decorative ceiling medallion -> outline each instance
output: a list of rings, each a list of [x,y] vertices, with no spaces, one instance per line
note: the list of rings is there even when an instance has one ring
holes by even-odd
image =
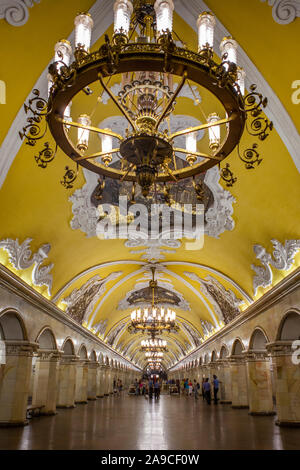
[[[300,0],[268,0],[268,5],[273,7],[272,10],[273,19],[280,24],[288,24],[294,21],[298,17],[300,17]],[[261,0],[261,2],[265,2],[267,0]]]
[[[295,256],[300,250],[300,240],[286,240],[284,246],[277,239],[272,239],[271,241],[273,245],[273,253],[269,254],[263,246],[257,244],[253,246],[254,253],[263,266],[251,265],[256,274],[253,279],[253,283],[254,295],[256,295],[259,287],[267,288],[272,285],[273,277],[273,273],[271,267],[272,266],[276,269],[284,271],[288,271],[293,265]]]
[[[10,25],[15,26],[23,26],[27,21],[29,17],[29,8],[34,6],[35,3],[40,3],[40,0],[0,0],[0,19],[5,19]]]
[[[74,289],[69,296],[61,300],[61,303],[68,305],[65,312],[80,324],[87,321],[96,304],[107,288],[107,283],[121,276],[122,272],[120,271],[109,274],[106,278],[101,278],[97,275],[88,281],[79,289]]]
[[[194,273],[188,272],[183,273],[191,279],[198,282],[200,284],[200,288],[202,292],[208,299],[214,307],[215,312],[218,316],[221,321],[227,324],[231,321],[238,315],[241,313],[240,306],[245,302],[242,300],[237,298],[235,294],[230,289],[226,290],[224,286],[214,278],[211,276],[207,276],[204,280],[202,279]]]
[[[40,247],[36,253],[32,255],[30,247],[32,240],[31,238],[27,238],[20,246],[18,239],[15,240],[11,239],[5,239],[0,241],[0,247],[7,251],[9,255],[9,260],[13,267],[18,271],[27,269],[33,266],[32,277],[32,282],[34,286],[46,286],[49,297],[51,296],[51,292],[53,280],[52,274],[50,272],[55,264],[52,263],[46,266],[41,266],[48,257],[51,248],[51,244],[45,244]]]

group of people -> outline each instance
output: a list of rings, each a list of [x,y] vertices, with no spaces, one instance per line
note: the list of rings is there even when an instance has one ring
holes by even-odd
[[[138,397],[138,395],[142,395],[146,397],[147,398],[152,399],[154,394],[154,398],[158,400],[160,396],[161,384],[162,383],[158,380],[149,378],[151,379],[138,382],[136,378],[135,385],[135,393]]]
[[[210,405],[212,398],[211,394],[213,390],[214,404],[218,404],[219,381],[216,375],[213,375],[212,386],[208,378],[203,378],[201,386],[196,380],[192,381],[187,378],[181,381],[177,380],[176,383],[179,393],[181,392],[187,396],[193,396],[194,394],[195,399],[198,399],[201,388],[203,400],[206,400],[207,404]]]
[[[121,394],[122,388],[123,390],[123,385],[121,380],[119,379],[114,379],[113,385],[114,393],[116,396],[120,396]]]

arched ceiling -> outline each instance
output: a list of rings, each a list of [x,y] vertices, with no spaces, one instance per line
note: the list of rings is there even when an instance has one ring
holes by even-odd
[[[0,261],[88,328],[121,353],[141,366],[145,364],[140,348],[141,335],[132,335],[127,330],[133,300],[141,301],[146,292],[149,279],[149,262],[158,263],[158,285],[177,313],[181,331],[160,337],[168,340],[169,353],[165,355],[164,366],[168,367],[193,349],[283,278],[300,264],[299,251],[293,252],[293,261],[283,269],[272,268],[272,278],[266,288],[253,289],[254,271],[250,265],[262,266],[253,249],[256,244],[273,254],[273,239],[284,245],[286,240],[300,239],[299,216],[300,179],[297,164],[300,160],[299,143],[300,116],[298,107],[292,101],[292,83],[300,74],[300,65],[296,58],[300,18],[284,26],[275,22],[268,2],[229,0],[207,0],[206,5],[217,16],[219,35],[225,28],[241,45],[240,55],[247,65],[246,71],[252,82],[256,80],[272,92],[268,111],[274,117],[275,128],[271,135],[261,146],[263,161],[255,170],[247,171],[235,152],[227,159],[239,181],[231,188],[226,188],[215,168],[207,177],[206,184],[214,195],[215,211],[207,229],[203,249],[187,250],[183,239],[174,247],[167,245],[131,246],[124,240],[99,240],[94,232],[91,208],[86,207],[85,193],[95,187],[97,179],[87,171],[81,171],[73,189],[67,191],[59,182],[70,160],[60,151],[48,169],[39,169],[34,158],[38,151],[19,141],[18,132],[24,125],[23,103],[38,81],[44,93],[47,87],[45,71],[53,56],[53,47],[57,40],[72,35],[73,20],[78,11],[91,10],[97,26],[93,39],[95,49],[103,43],[105,33],[112,34],[112,1],[95,2],[91,0],[43,0],[29,9],[29,20],[22,26],[16,27],[1,19],[0,36],[5,47],[1,48],[1,63],[7,64],[0,78],[6,82],[7,91],[6,104],[2,106],[0,133],[1,153],[1,186],[0,194],[1,240],[18,240],[20,244],[30,237],[30,248],[33,254],[45,243],[52,245],[46,263],[52,263],[53,285],[49,296],[46,286],[36,286],[33,280],[33,266],[23,269],[17,267],[0,241]],[[194,12],[203,10],[203,1],[176,1],[174,28],[191,49],[197,45]],[[199,112],[192,96],[183,95],[178,100],[178,114],[186,119],[199,120]],[[97,112],[98,123],[113,117],[118,120],[119,114],[109,99]],[[71,111],[78,115],[84,102],[77,98]],[[209,97],[200,90],[203,108],[209,104]],[[245,147],[253,141],[243,136]]]

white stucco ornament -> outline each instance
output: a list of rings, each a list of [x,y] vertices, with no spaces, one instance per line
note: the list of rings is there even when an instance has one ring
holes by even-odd
[[[286,240],[283,246],[277,239],[272,239],[271,241],[273,245],[273,253],[269,254],[263,246],[257,244],[253,246],[254,253],[263,266],[251,265],[256,274],[253,279],[253,283],[254,295],[256,295],[259,287],[267,288],[272,285],[273,277],[271,266],[278,270],[287,271],[291,268],[294,263],[294,257],[300,250],[300,240]]]
[[[32,277],[32,283],[36,286],[47,286],[48,295],[51,296],[51,292],[53,280],[53,276],[50,272],[55,264],[52,263],[46,266],[41,266],[48,257],[51,248],[51,244],[45,244],[40,247],[36,253],[32,255],[30,247],[32,240],[31,238],[28,238],[20,245],[18,239],[15,240],[11,239],[4,239],[0,241],[0,248],[4,249],[9,255],[9,261],[17,271],[24,270],[33,266]]]
[[[272,7],[272,14],[273,18],[277,23],[285,25],[290,23],[294,21],[298,17],[300,17],[300,0],[268,0],[268,5]],[[262,2],[266,2],[266,0],[261,0]]]
[[[28,21],[29,15],[29,8],[33,7],[36,3],[40,3],[40,0],[0,0],[0,19],[5,19],[10,25],[15,26],[22,26]]]

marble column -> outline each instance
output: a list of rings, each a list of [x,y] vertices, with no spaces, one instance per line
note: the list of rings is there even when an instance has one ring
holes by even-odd
[[[82,404],[86,404],[88,403],[87,399],[88,391],[88,365],[89,363],[87,359],[79,359],[76,365],[76,375],[75,398],[75,403]]]
[[[279,341],[274,343],[270,343],[266,345],[268,351],[271,355],[274,368],[274,374],[276,401],[277,419],[276,424],[280,426],[295,427],[300,427],[300,366],[295,355],[293,357],[292,341]]]
[[[90,361],[88,367],[88,400],[96,400],[97,396],[97,371],[99,366],[98,362],[94,361]]]
[[[106,365],[104,371],[104,396],[109,396],[109,389],[110,371],[110,366]]]
[[[34,351],[37,349],[38,344],[21,341],[5,341],[6,347],[6,364],[0,365],[0,426],[22,426],[28,424],[26,414],[30,383],[32,368],[32,359]]]
[[[238,408],[236,409],[245,408],[249,408],[248,397],[247,375],[246,372],[246,364],[243,356],[230,356],[231,385],[232,395],[231,393],[232,401],[232,408]]]
[[[63,355],[60,362],[59,371],[59,379],[57,397],[57,408],[74,408],[75,406],[76,375],[77,370],[77,363],[79,358],[76,356],[71,356]]]
[[[254,415],[275,415],[272,394],[272,389],[270,365],[270,360],[266,353],[262,351],[255,351],[253,350],[248,352],[245,357],[246,361],[249,405],[249,414]]]
[[[99,397],[102,398],[105,396],[106,390],[106,376],[105,378],[106,372],[106,366],[103,364],[101,364],[98,369],[99,381]]]
[[[35,378],[32,399],[32,406],[44,405],[41,411],[41,415],[52,415],[56,414],[56,405],[59,370],[59,363],[62,355],[56,350],[38,350],[38,355],[35,367]]]
[[[220,404],[231,404],[232,402],[232,398],[231,373],[229,361],[225,359],[220,359],[218,360],[219,364],[218,373],[219,384],[220,390],[219,389],[220,399]]]

